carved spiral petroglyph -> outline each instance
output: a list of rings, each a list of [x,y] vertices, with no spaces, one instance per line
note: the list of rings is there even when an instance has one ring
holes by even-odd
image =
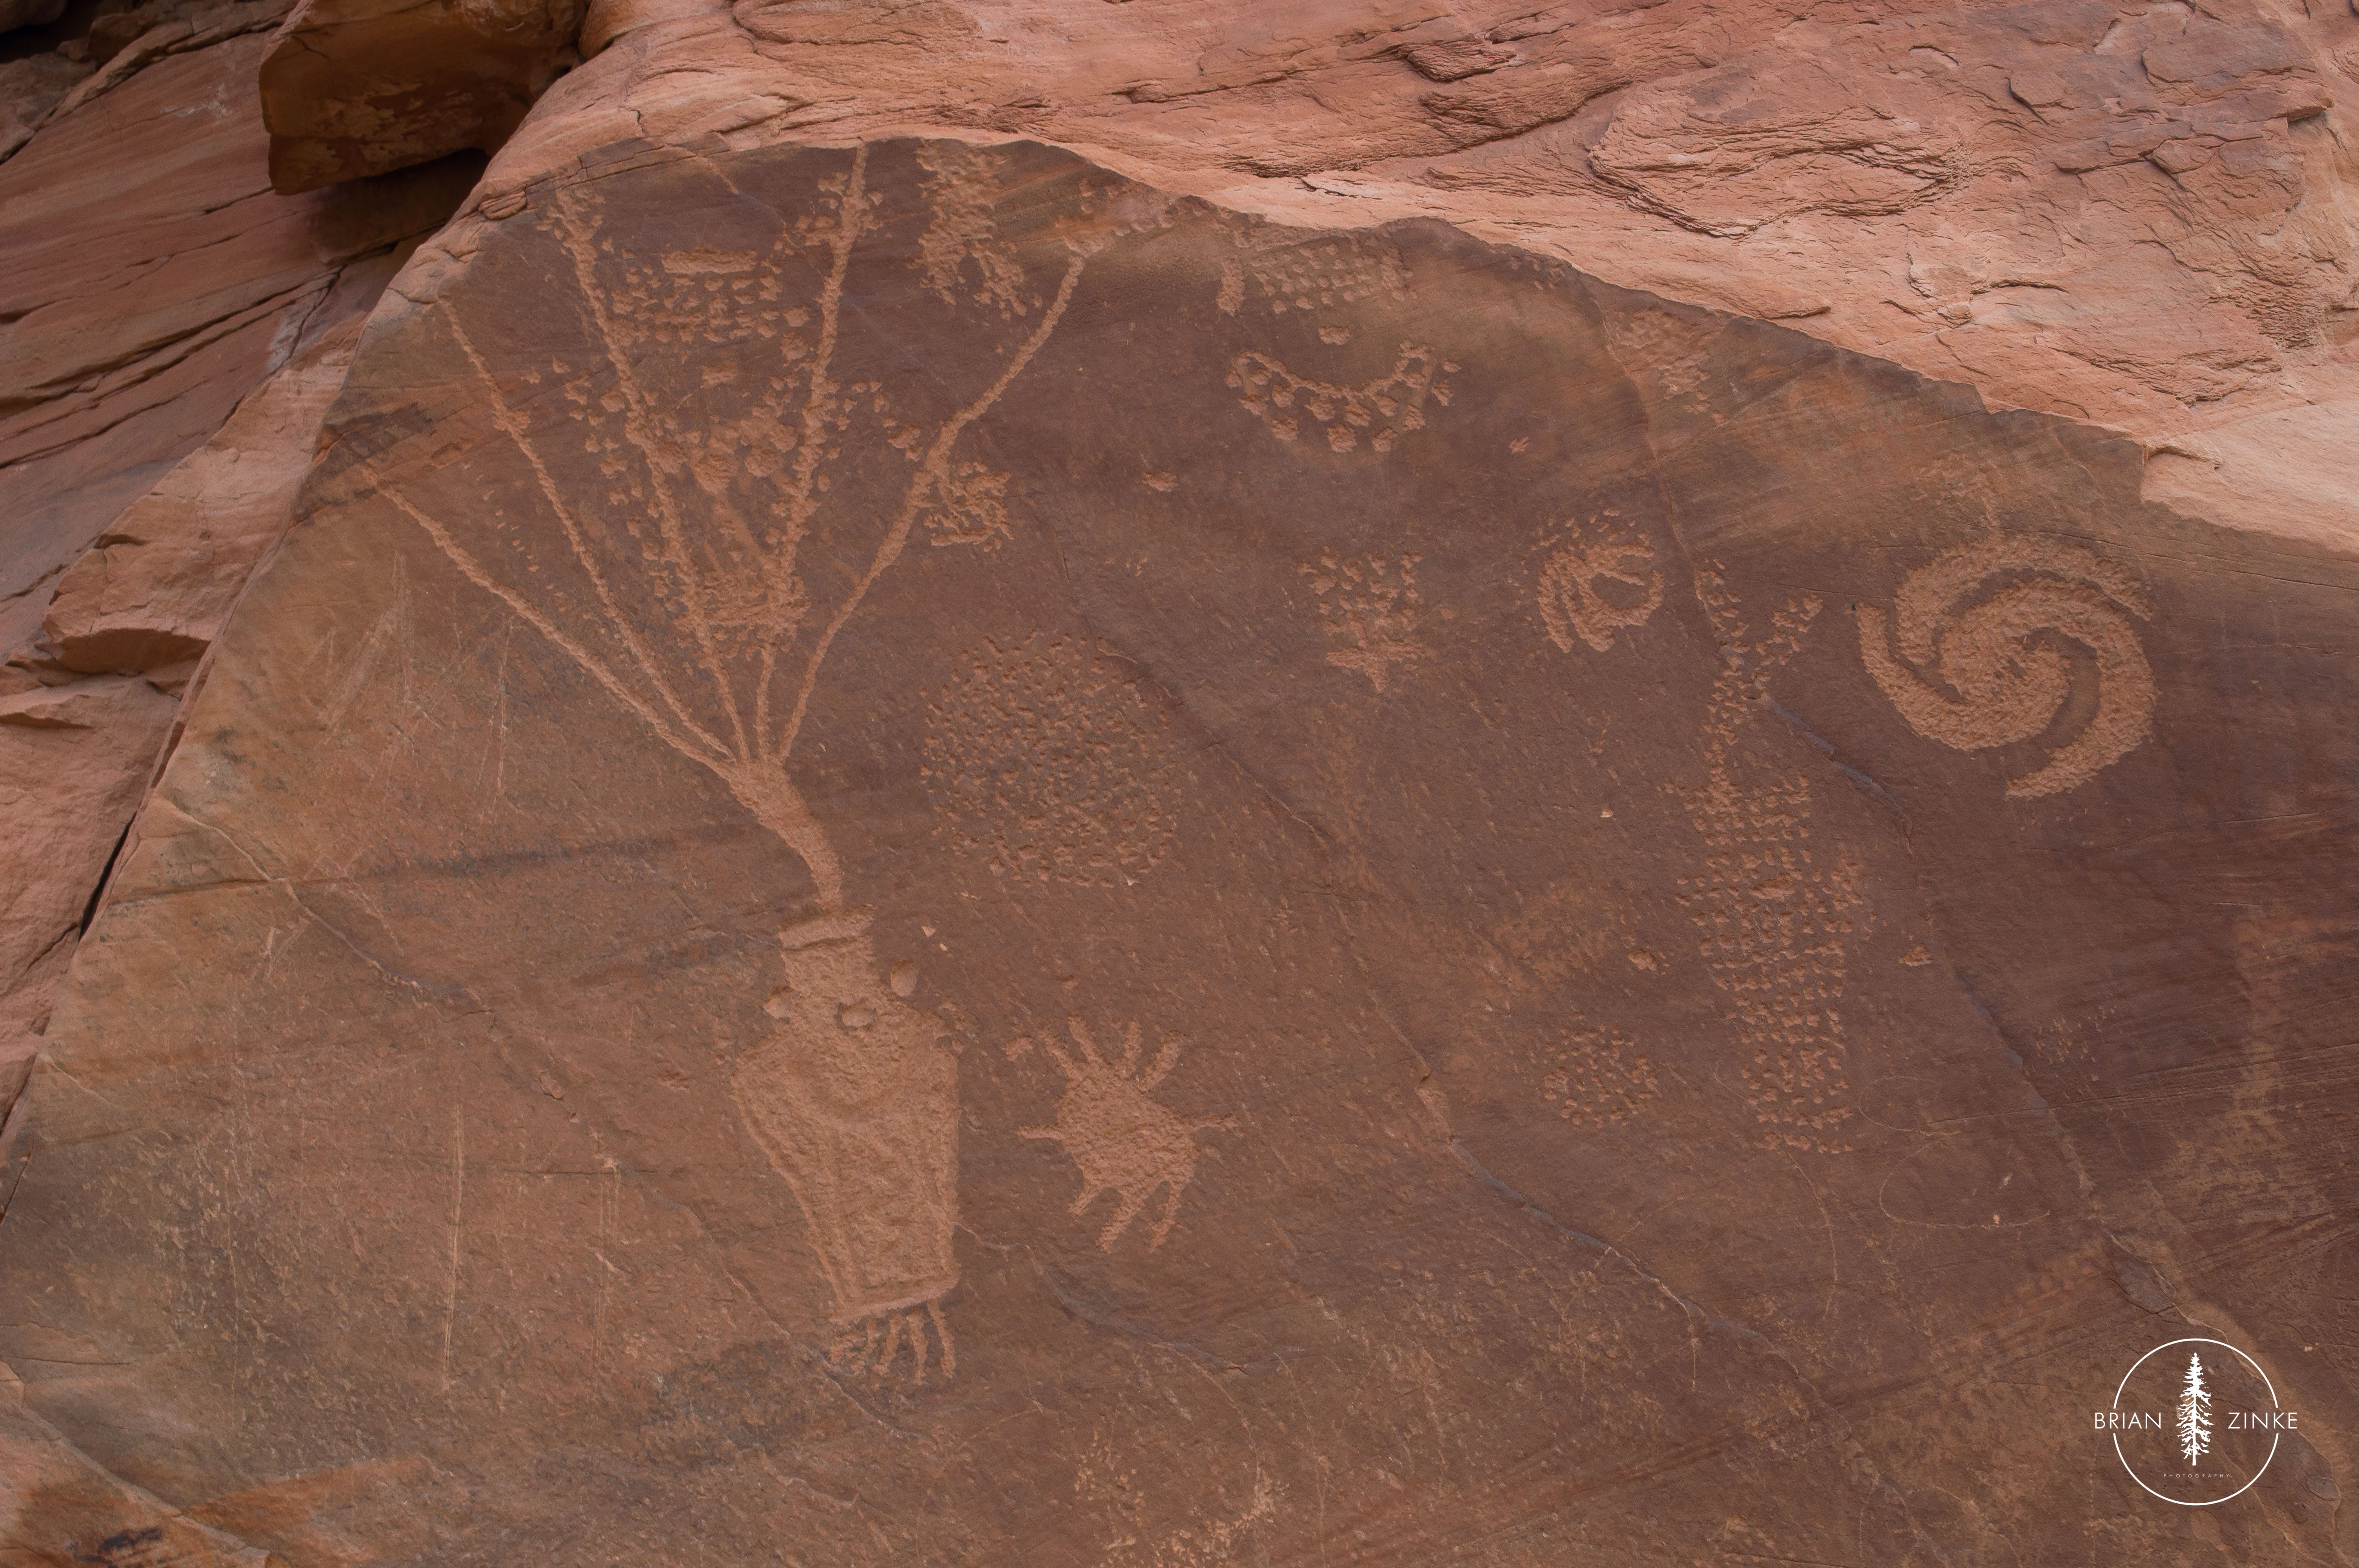
[[[1896,596],[1891,629],[1876,606],[1857,608],[1864,662],[1877,684],[1918,734],[1959,750],[1984,750],[2031,739],[2049,728],[2071,696],[2071,664],[2057,638],[2084,646],[2097,665],[2096,710],[2081,732],[2034,771],[2011,780],[2006,794],[2012,798],[2038,797],[2074,788],[2138,746],[2150,732],[2156,687],[2133,621],[2150,614],[2145,589],[2126,568],[2072,544],[2034,536],[2006,536],[1959,546],[1909,575]],[[1972,597],[1995,579],[1999,586],[1977,600]],[[1955,697],[1927,678],[1935,676]]]
[[[1601,654],[1610,649],[1619,630],[1642,625],[1661,604],[1664,588],[1653,548],[1644,538],[1608,523],[1580,532],[1550,555],[1540,574],[1537,597],[1549,639],[1560,649],[1570,653],[1576,638]],[[1600,584],[1614,584],[1617,597],[1601,591]]]

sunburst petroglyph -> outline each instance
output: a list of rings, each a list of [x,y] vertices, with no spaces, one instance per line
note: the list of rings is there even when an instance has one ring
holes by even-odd
[[[1036,1044],[1060,1067],[1065,1083],[1054,1127],[1021,1129],[1021,1137],[1058,1142],[1080,1169],[1083,1184],[1069,1212],[1080,1216],[1105,1193],[1116,1195],[1116,1210],[1099,1232],[1098,1246],[1109,1251],[1158,1190],[1167,1194],[1149,1241],[1150,1250],[1160,1246],[1175,1223],[1181,1196],[1194,1178],[1201,1132],[1234,1125],[1234,1117],[1185,1119],[1155,1098],[1151,1092],[1168,1077],[1180,1057],[1180,1035],[1164,1034],[1151,1061],[1144,1055],[1141,1023],[1125,1024],[1121,1047],[1109,1061],[1082,1020],[1070,1017],[1066,1026],[1075,1049],[1069,1051],[1049,1034],[1017,1039],[1006,1047],[1010,1060],[1021,1060]]]

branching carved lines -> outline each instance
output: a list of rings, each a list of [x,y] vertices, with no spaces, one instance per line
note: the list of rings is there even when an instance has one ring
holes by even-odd
[[[2074,788],[2141,744],[2151,731],[2156,686],[2134,622],[2150,614],[2144,589],[2127,568],[2078,546],[2038,535],[1990,538],[1953,549],[1908,577],[1897,596],[1890,625],[1878,607],[1858,607],[1863,661],[1879,687],[1918,734],[1958,750],[1984,750],[2031,739],[2049,728],[2071,695],[2071,669],[2055,637],[2080,643],[2097,664],[2096,713],[2084,729],[2038,768],[2008,782],[2009,798],[2038,797]],[[1976,602],[1972,597],[1995,579],[2000,585]],[[1944,682],[1956,697],[1945,694],[1929,676]]]
[[[788,570],[818,505],[816,481],[825,445],[825,426],[838,385],[829,377],[839,332],[842,293],[855,242],[867,218],[869,200],[865,183],[866,146],[857,147],[846,181],[837,228],[830,240],[830,265],[819,299],[820,335],[810,373],[810,388],[801,415],[802,433],[788,492],[785,535],[782,549]],[[767,734],[770,686],[776,665],[775,648],[766,648],[757,690],[757,732]],[[777,754],[782,758],[791,749],[799,715],[788,728]]]
[[[816,343],[790,334],[777,344],[778,364],[705,363],[704,385],[726,384],[750,368],[766,385],[743,420],[699,429],[667,413],[647,380],[647,363],[629,348],[644,340],[733,341],[756,336],[745,310],[758,304],[760,337],[808,321],[810,312],[777,302],[777,272],[753,254],[700,250],[666,254],[652,328],[614,309],[599,280],[597,212],[580,197],[553,216],[613,384],[601,395],[587,376],[568,387],[612,478],[628,449],[644,460],[654,537],[633,563],[586,525],[475,341],[452,311],[450,322],[473,373],[486,386],[496,426],[523,455],[595,602],[599,638],[558,625],[560,606],[529,603],[536,584],[502,582],[491,563],[399,495],[395,498],[472,581],[494,593],[682,754],[713,770],[749,810],[807,861],[823,908],[842,906],[841,873],[832,848],[786,773],[829,654],[877,581],[900,557],[920,515],[991,512],[973,476],[951,461],[958,441],[1025,371],[1062,320],[1097,241],[1075,242],[1053,299],[986,388],[924,441],[918,427],[903,427],[892,443],[915,455],[915,470],[867,565],[803,652],[794,646],[810,606],[797,560],[827,492],[831,438],[849,419],[842,386],[832,376],[849,276],[861,235],[874,227],[866,148],[860,146],[842,174],[821,185],[836,199],[802,233],[826,247],[825,273],[816,294]],[[666,665],[617,582],[629,570],[665,594],[691,646],[695,678],[684,687]],[[988,203],[968,189],[951,248],[983,250],[988,293],[1022,270],[1012,249],[990,241]],[[794,448],[758,528],[732,491],[745,477],[771,473],[788,444]],[[1004,525],[936,529],[935,543],[988,545],[1006,530]],[[777,714],[781,665],[794,670],[791,701],[782,719]],[[623,446],[595,433],[597,420],[619,416]],[[608,636],[624,655],[628,676],[592,645]],[[799,432],[779,420],[799,384]],[[636,477],[608,500],[625,508],[640,492]],[[717,700],[717,721],[694,694],[709,682]],[[638,538],[636,512],[622,525]]]
[[[658,436],[644,391],[629,356],[618,351],[615,325],[595,276],[590,237],[583,226],[576,198],[560,208],[565,246],[572,262],[578,290],[597,324],[599,337],[625,402],[625,432],[645,456],[655,481],[654,492],[666,557],[672,565],[687,621],[699,647],[702,664],[734,731],[737,753],[745,754],[748,741],[714,633],[710,604],[689,546],[675,489],[675,475],[684,463]],[[734,507],[690,468],[700,488],[750,552],[756,548],[751,533]]]
[[[727,746],[697,721],[664,674],[640,632],[618,602],[574,513],[552,478],[537,447],[527,439],[521,417],[500,398],[495,379],[454,310],[448,318],[452,335],[486,390],[494,419],[513,446],[527,459],[541,494],[558,518],[571,551],[590,579],[602,610],[649,683],[683,730],[720,758],[730,755]],[[437,544],[456,561],[459,548],[436,529]],[[678,750],[690,750],[675,738],[666,737]],[[480,582],[480,566],[468,575]]]
[[[984,394],[952,416],[929,446],[897,517],[866,571],[824,630],[811,654],[791,712],[772,756],[780,761],[788,754],[803,721],[821,666],[833,641],[877,579],[899,558],[919,512],[947,476],[950,451],[967,427],[987,411],[1033,359],[1059,325],[1080,280],[1088,254],[1077,251],[1069,263],[1056,294],[1044,317]]]
[[[880,383],[839,384],[834,374],[863,234],[875,230],[867,148],[858,147],[800,203],[805,211],[772,246],[700,246],[643,257],[606,224],[602,195],[574,193],[538,232],[563,249],[593,343],[538,364],[500,361],[498,339],[467,330],[462,290],[441,310],[500,434],[528,467],[538,501],[507,524],[496,487],[482,491],[490,516],[455,528],[411,495],[418,475],[375,473],[378,493],[418,526],[465,579],[496,599],[669,748],[707,768],[809,868],[819,908],[780,933],[786,982],[763,1005],[778,1027],[737,1052],[729,1087],[749,1134],[792,1195],[843,1332],[838,1362],[875,1373],[907,1357],[917,1379],[956,1364],[942,1299],[957,1285],[957,1066],[934,1018],[907,1004],[918,983],[908,964],[884,964],[865,911],[848,907],[836,850],[788,770],[830,651],[926,515],[937,544],[986,546],[1006,534],[1006,476],[956,459],[959,440],[1006,394],[1064,319],[1087,263],[1112,233],[1073,240],[1052,302],[1020,299],[1027,253],[995,234],[995,161],[987,154],[945,154],[927,167],[950,170],[927,280],[946,296],[966,258],[982,267],[984,292],[954,313],[997,305],[979,348],[996,367],[986,388],[932,431],[897,416]],[[853,442],[843,433],[873,415],[855,458],[909,465],[898,501],[830,470]],[[1152,865],[1170,838],[1149,789],[1141,822],[1113,821],[1117,863]],[[824,513],[838,600],[817,606],[799,563]],[[571,417],[544,426],[516,383],[538,385],[554,370]],[[1106,808],[1118,812],[1148,788],[1117,760]],[[1009,351],[1001,321],[1037,310],[1040,318]],[[899,276],[904,258],[888,252],[878,265]],[[590,467],[562,461],[577,441]]]
[[[629,710],[638,716],[672,748],[704,762],[686,737],[682,736],[636,691],[617,676],[604,661],[558,626],[536,606],[487,572],[437,521],[413,505],[396,487],[381,486],[383,494],[399,510],[419,526],[471,582],[498,598],[528,624],[563,652]]]

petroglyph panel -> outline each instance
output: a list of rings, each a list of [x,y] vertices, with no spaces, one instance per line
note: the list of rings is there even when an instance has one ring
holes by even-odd
[[[1700,869],[1680,879],[1680,899],[1698,934],[1699,949],[1732,1023],[1745,1103],[1766,1143],[1835,1155],[1851,1150],[1846,1124],[1854,1114],[1842,1011],[1855,917],[1864,913],[1857,871],[1837,853],[1832,863],[1812,848],[1813,785],[1806,776],[1762,765],[1755,735],[1771,679],[1796,654],[1822,605],[1815,595],[1786,601],[1771,612],[1766,629],[1751,625],[1725,578],[1709,568],[1698,576],[1698,595],[1717,639],[1722,664],[1709,699],[1701,749],[1706,782],[1681,795],[1706,850]]]
[[[1643,625],[1663,601],[1663,581],[1652,545],[1609,512],[1569,531],[1569,536],[1551,550],[1538,576],[1537,597],[1548,638],[1560,649],[1570,653],[1576,639],[1600,653],[1610,650],[1620,630]]]
[[[1022,1138],[1054,1141],[1079,1169],[1082,1185],[1069,1212],[1081,1217],[1107,1194],[1117,1200],[1097,1238],[1097,1246],[1109,1252],[1152,1199],[1161,1196],[1160,1211],[1147,1240],[1150,1250],[1162,1245],[1177,1219],[1182,1196],[1195,1177],[1201,1132],[1234,1125],[1234,1116],[1190,1119],[1176,1114],[1152,1093],[1179,1065],[1182,1046],[1178,1033],[1165,1033],[1150,1059],[1143,1045],[1142,1025],[1135,1021],[1124,1024],[1119,1045],[1102,1048],[1084,1020],[1067,1020],[1070,1050],[1052,1034],[1021,1038],[1006,1047],[1009,1061],[1021,1061],[1037,1050],[1056,1065],[1062,1080],[1056,1121],[1052,1126],[1021,1129]]]
[[[2108,1387],[2186,1286],[2184,1216],[2203,1216],[2201,1299],[2266,1332],[2321,1430],[2359,1424],[2329,1360],[2337,1249],[2286,1269],[2288,1194],[2333,1190],[2332,1006],[2349,964],[2359,746],[2346,646],[2359,564],[2224,535],[2141,499],[2142,452],[1765,326],[1636,296],[1427,221],[1326,232],[1256,222],[1027,144],[754,145],[752,126],[669,146],[648,131],[494,198],[417,260],[368,332],[281,555],[247,591],[73,962],[0,1173],[0,1536],[46,1555],[149,1504],[284,1562],[695,1563],[917,1563],[1709,1561],[1734,1551],[1820,1563],[2072,1559],[2096,1521],[2124,1561],[2333,1559],[2324,1456],[2288,1446],[2285,1485],[2199,1539],[2089,1469],[2084,1432],[2027,1420],[2020,1390]],[[762,27],[866,28],[847,12],[785,6]],[[626,38],[567,81],[582,94],[636,58]],[[1360,222],[1375,203],[1288,197]]]
[[[1234,314],[1251,298],[1275,317],[1291,309],[1303,313],[1348,314],[1350,307],[1374,298],[1404,299],[1409,286],[1398,249],[1383,240],[1345,236],[1299,243],[1257,243],[1252,230],[1236,232],[1235,254],[1222,258],[1219,305],[1223,313]]]
[[[1460,369],[1454,362],[1441,361],[1426,346],[1404,342],[1389,374],[1355,387],[1300,376],[1272,355],[1253,350],[1240,354],[1231,362],[1225,384],[1237,391],[1239,405],[1261,418],[1272,435],[1282,442],[1294,442],[1307,435],[1322,437],[1328,448],[1338,454],[1355,451],[1364,437],[1374,452],[1388,453],[1401,436],[1425,427],[1427,398],[1446,407],[1452,393],[1440,374]]]
[[[964,671],[941,687],[929,709],[924,776],[944,831],[964,854],[979,857],[994,875],[1022,881],[1124,888],[1152,871],[1170,855],[1177,840],[1180,779],[1172,752],[1168,714],[1135,676],[1081,639],[1032,633],[1004,647],[990,641],[963,655]]]
[[[730,1087],[752,1134],[793,1189],[833,1299],[835,1321],[859,1329],[858,1360],[886,1368],[906,1340],[917,1379],[924,1379],[930,1329],[944,1375],[955,1370],[955,1348],[938,1304],[960,1278],[952,1241],[957,1217],[958,1104],[955,1058],[942,1042],[943,1023],[902,1000],[915,989],[914,967],[903,964],[888,977],[877,961],[865,912],[814,917],[783,932],[784,980],[764,1003],[776,1029],[738,1058]]]

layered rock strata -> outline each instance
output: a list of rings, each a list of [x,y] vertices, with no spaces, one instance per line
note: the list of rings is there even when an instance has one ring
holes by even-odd
[[[65,48],[0,65],[0,1105],[10,1104],[38,1050],[54,993],[169,734],[180,695],[255,562],[280,533],[364,314],[417,243],[448,216],[481,166],[447,163],[302,200],[272,194],[253,78],[279,8],[267,5],[154,5],[100,16]]]

